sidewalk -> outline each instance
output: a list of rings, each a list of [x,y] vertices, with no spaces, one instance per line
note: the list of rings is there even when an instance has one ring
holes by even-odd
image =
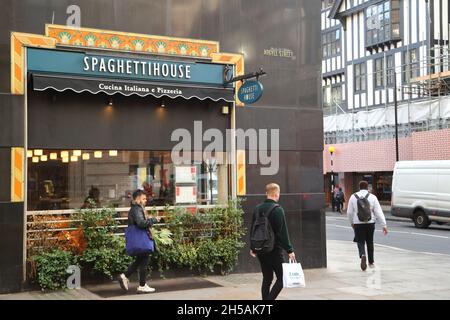
[[[400,299],[450,299],[450,255],[428,254],[414,252],[376,245],[376,254],[377,267],[363,272],[359,269],[357,250],[352,242],[328,241],[328,269],[305,270],[305,275],[308,287],[297,289],[284,289],[278,298],[282,300],[357,300]],[[260,290],[261,274],[234,274],[225,277],[215,276],[206,279],[222,286],[213,288],[164,292],[146,295],[132,295],[115,297],[110,299],[154,300],[260,300]],[[84,289],[44,294],[40,292],[32,292],[4,295],[0,295],[0,299],[31,299],[35,300],[60,299],[99,299],[101,298]]]

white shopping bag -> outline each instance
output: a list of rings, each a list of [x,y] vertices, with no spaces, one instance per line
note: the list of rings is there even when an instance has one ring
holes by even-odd
[[[306,286],[305,281],[304,273],[301,264],[294,260],[290,260],[289,263],[284,263],[282,264],[283,270],[283,287],[286,288],[295,288],[304,287]]]

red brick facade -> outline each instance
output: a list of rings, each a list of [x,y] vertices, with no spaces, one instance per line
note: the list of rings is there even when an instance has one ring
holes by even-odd
[[[385,140],[340,144],[332,145],[336,148],[333,158],[334,165],[333,172],[370,172],[393,171],[395,164],[395,138],[389,140]],[[400,161],[413,160],[450,160],[450,128],[443,130],[439,130],[413,133],[411,137],[399,139],[399,143]],[[324,173],[331,173],[331,162],[329,150],[330,145],[326,145],[323,155],[324,163]]]

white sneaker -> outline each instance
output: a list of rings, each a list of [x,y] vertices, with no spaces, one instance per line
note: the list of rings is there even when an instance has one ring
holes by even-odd
[[[137,289],[137,293],[152,293],[156,291],[156,289],[148,286],[146,283],[144,286],[139,286]]]
[[[118,278],[119,283],[121,287],[124,291],[128,291],[129,289],[129,280],[122,272]]]
[[[369,264],[369,268],[373,269],[374,267],[375,269],[375,265],[373,264]]]

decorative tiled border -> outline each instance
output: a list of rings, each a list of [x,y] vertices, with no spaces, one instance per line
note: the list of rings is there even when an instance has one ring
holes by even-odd
[[[78,28],[59,25],[50,25],[46,24],[46,36],[55,39],[57,44],[78,47],[85,47],[106,49],[122,51],[143,52],[189,57],[200,57],[209,58],[213,54],[219,52],[219,43],[214,41],[210,41],[147,35],[86,28]]]
[[[24,94],[25,82],[25,74],[24,70],[25,64],[25,47],[34,47],[51,48],[55,48],[56,43],[55,39],[49,38],[44,36],[26,33],[12,32],[11,35],[11,94]]]

